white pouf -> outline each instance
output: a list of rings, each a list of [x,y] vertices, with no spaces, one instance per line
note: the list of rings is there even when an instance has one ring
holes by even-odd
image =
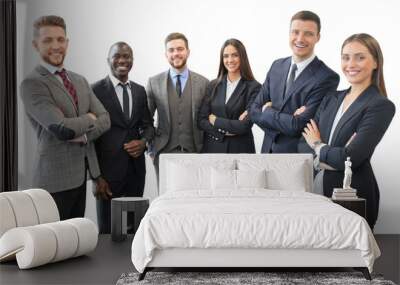
[[[29,189],[31,190],[8,192],[0,193],[0,262],[10,260],[16,258],[18,265],[20,269],[26,269],[86,254],[95,249],[98,241],[98,228],[91,220],[84,218],[76,218],[63,221],[59,221],[59,215],[57,207],[51,195],[46,191],[42,189]]]

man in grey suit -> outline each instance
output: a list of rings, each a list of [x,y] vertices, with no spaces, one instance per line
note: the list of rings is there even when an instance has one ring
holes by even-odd
[[[21,85],[21,95],[27,115],[37,135],[38,143],[37,156],[32,187],[40,187],[50,192],[56,203],[62,220],[77,217],[83,217],[85,209],[86,193],[86,173],[89,169],[90,176],[95,180],[100,176],[100,172],[93,141],[111,127],[109,115],[93,93],[85,78],[64,68],[63,64],[68,45],[65,21],[59,16],[43,16],[35,21],[33,32],[33,45],[41,57],[41,62],[23,81]],[[96,192],[103,192],[108,191],[105,186],[98,182]]]
[[[206,93],[207,86],[209,82],[206,78],[192,71],[188,70],[186,63],[190,53],[187,37],[180,33],[171,33],[165,38],[166,57],[170,65],[170,69],[155,76],[149,79],[146,90],[147,92],[149,109],[152,117],[157,110],[158,116],[156,123],[156,133],[151,145],[151,155],[153,156],[156,173],[158,178],[158,169],[159,155],[162,153],[191,153],[200,152],[203,141],[203,133],[197,128],[197,116],[203,97]]]

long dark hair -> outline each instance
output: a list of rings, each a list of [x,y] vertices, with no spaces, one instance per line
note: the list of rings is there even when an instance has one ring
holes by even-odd
[[[367,48],[370,53],[374,59],[376,63],[377,67],[372,74],[371,83],[377,87],[383,96],[387,97],[387,94],[385,86],[383,71],[383,63],[384,63],[382,51],[378,42],[375,38],[368,34],[364,33],[360,33],[358,34],[354,34],[347,38],[344,42],[342,46],[342,52],[344,47],[348,44],[352,42],[358,42]]]
[[[224,50],[227,46],[231,45],[236,48],[239,54],[240,62],[240,73],[242,78],[246,80],[255,80],[249,62],[246,50],[242,42],[236,39],[231,38],[225,41],[221,48],[220,53],[220,62],[218,74],[218,81],[220,82],[222,79],[228,72],[224,64],[223,60],[223,56]]]
[[[231,45],[236,48],[239,54],[240,62],[240,73],[242,78],[246,80],[255,80],[248,59],[246,50],[242,42],[236,39],[232,38],[225,41],[221,48],[220,53],[220,61],[217,80],[211,92],[211,96],[208,97],[211,102],[215,96],[216,90],[218,86],[222,81],[228,72],[224,64],[223,60],[223,56],[224,50],[227,46]]]

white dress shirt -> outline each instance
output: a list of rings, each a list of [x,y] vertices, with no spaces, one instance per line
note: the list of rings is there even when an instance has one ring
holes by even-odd
[[[226,92],[225,105],[229,100],[230,98],[237,86],[241,78],[241,77],[234,81],[230,81],[227,75],[227,85]]]
[[[288,74],[287,80],[288,80],[290,75],[293,64],[296,64],[297,68],[296,73],[295,71],[295,76],[294,80],[296,80],[301,73],[314,59],[316,57],[314,53],[313,55],[306,59],[300,62],[296,63],[294,62],[293,58],[292,56],[291,62],[291,66],[289,71]]]
[[[117,95],[118,101],[119,101],[121,106],[121,110],[123,110],[123,87],[119,83],[124,84],[127,86],[127,90],[129,99],[129,113],[131,118],[132,112],[132,92],[129,80],[128,81],[124,83],[119,80],[116,78],[111,74],[110,73],[109,77],[112,83],[114,88]]]

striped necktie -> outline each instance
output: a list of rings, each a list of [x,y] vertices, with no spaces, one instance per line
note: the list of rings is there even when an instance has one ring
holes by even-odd
[[[76,90],[74,86],[70,80],[68,79],[67,74],[65,69],[60,70],[62,71],[56,71],[56,74],[60,76],[66,89],[72,98],[74,103],[77,108],[78,106],[78,99]]]

